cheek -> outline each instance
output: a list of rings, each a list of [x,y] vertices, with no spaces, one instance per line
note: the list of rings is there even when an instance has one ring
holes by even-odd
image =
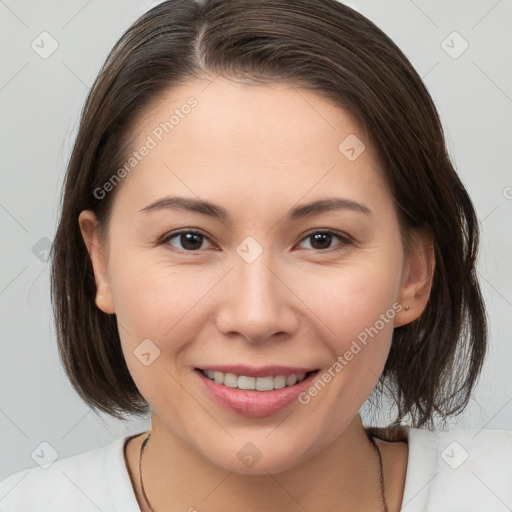
[[[208,302],[209,295],[225,273],[225,268],[202,269],[192,265],[171,265],[164,258],[128,257],[128,252],[119,251],[126,257],[120,257],[111,274],[111,284],[123,353],[129,370],[141,393],[155,406],[163,399],[157,390],[170,389],[173,403],[186,406],[187,396],[173,378],[184,379],[188,370],[187,355],[196,346],[194,342],[201,336],[201,331],[211,321],[212,309]]]
[[[155,259],[134,257],[131,262],[120,260],[111,276],[111,286],[117,317],[126,323],[127,329],[131,326],[132,330],[145,337],[154,337],[159,340],[172,330],[179,328],[181,321],[212,285],[204,272],[193,271],[192,267],[172,266],[164,261],[159,261]]]
[[[384,367],[390,348],[394,325],[394,317],[402,306],[396,302],[397,292],[397,279],[390,279],[390,273],[373,273],[367,269],[359,272],[352,268],[350,272],[340,272],[325,280],[322,287],[317,286],[322,282],[315,278],[308,293],[308,304],[324,325],[326,334],[325,338],[329,353],[325,366],[315,381],[298,399],[308,408],[310,414],[324,421],[331,435],[335,437],[347,422],[361,407],[377,383]]]
[[[116,270],[111,273],[111,284],[123,353],[130,373],[142,395],[150,402],[153,408],[167,407],[171,401],[175,410],[186,410],[187,402],[190,398],[179,385],[176,379],[181,380],[184,376],[181,372],[182,355],[187,347],[198,335],[200,324],[194,314],[198,309],[200,300],[211,287],[205,275],[199,280],[199,273],[180,267],[172,267],[165,262],[147,258],[126,258],[120,257],[117,264],[111,267]],[[181,415],[176,411],[176,419]]]
[[[324,277],[316,275],[304,280],[301,295],[307,298],[307,303],[313,312],[320,318],[331,333],[341,344],[340,349],[344,348],[347,341],[356,338],[359,334],[375,324],[383,315],[387,315],[385,326],[378,324],[383,333],[389,334],[392,330],[393,324],[392,320],[398,306],[396,302],[400,286],[400,267],[399,263],[383,266],[354,265],[325,273]]]
[[[329,354],[324,371],[319,375],[317,384],[308,390],[302,402],[307,403],[311,413],[320,415],[327,414],[333,426],[334,432],[341,422],[345,421],[347,411],[356,412],[374,388],[385,365],[391,344],[395,315],[402,307],[397,301],[400,286],[401,274],[401,262],[400,255],[390,251],[379,266],[372,257],[372,264],[359,263],[327,273],[324,278],[315,277],[305,281],[301,294],[307,298],[307,304],[324,325],[325,341]],[[328,413],[324,410],[327,404],[336,404],[336,410]]]

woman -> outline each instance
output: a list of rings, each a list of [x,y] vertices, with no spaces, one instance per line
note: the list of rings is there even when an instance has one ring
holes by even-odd
[[[54,464],[51,468],[11,476],[0,485],[0,510],[247,511],[351,510],[356,511],[505,510],[512,504],[511,431],[434,431],[434,422],[462,412],[476,383],[486,351],[486,320],[475,269],[479,230],[472,202],[450,163],[437,112],[421,80],[396,45],[366,18],[334,0],[205,0],[169,0],[143,15],[115,45],[89,94],[66,178],[61,219],[53,247],[52,288],[60,354],[74,388],[91,407],[115,416],[151,413],[151,430]],[[387,429],[365,428],[358,413],[364,402],[388,395],[394,398],[396,418]]]

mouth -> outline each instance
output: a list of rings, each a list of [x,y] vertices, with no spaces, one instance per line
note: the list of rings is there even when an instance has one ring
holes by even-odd
[[[207,370],[197,368],[208,379],[220,385],[231,388],[242,390],[253,390],[266,392],[294,386],[313,374],[317,373],[320,370],[313,370],[305,372],[301,372],[276,375],[269,375],[257,377],[244,375],[238,375],[234,373],[217,371],[218,370]]]
[[[228,412],[254,418],[259,418],[272,415],[292,406],[299,407],[305,407],[297,398],[312,385],[313,380],[320,370],[309,370],[305,368],[298,368],[270,367],[259,369],[253,369],[246,367],[225,367],[195,368],[195,372],[202,386],[201,388],[208,398]]]

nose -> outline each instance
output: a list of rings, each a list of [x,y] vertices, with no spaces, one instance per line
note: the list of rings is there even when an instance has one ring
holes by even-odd
[[[276,336],[285,337],[291,336],[298,327],[298,317],[293,306],[300,302],[287,285],[285,277],[264,253],[255,261],[248,263],[241,258],[235,257],[234,267],[225,281],[216,320],[217,327],[224,334],[231,337],[238,335],[242,336],[249,342],[254,343],[276,338]]]

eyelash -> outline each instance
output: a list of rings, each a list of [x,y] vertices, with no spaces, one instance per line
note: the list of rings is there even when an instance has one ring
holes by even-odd
[[[343,242],[339,245],[345,246],[354,244],[354,240],[347,235],[330,230],[319,230],[311,232],[302,238],[300,243],[316,234],[320,234],[329,235],[338,238]],[[162,238],[159,243],[160,244],[170,245],[168,241],[185,234],[192,234],[201,236],[211,244],[213,244],[212,239],[199,231],[189,230],[181,230],[181,231],[170,233]],[[305,249],[308,250],[318,252],[328,252],[336,250],[340,250],[344,247],[337,248],[315,249]],[[170,250],[174,250],[177,252],[194,254],[202,250],[180,250],[174,248]]]

